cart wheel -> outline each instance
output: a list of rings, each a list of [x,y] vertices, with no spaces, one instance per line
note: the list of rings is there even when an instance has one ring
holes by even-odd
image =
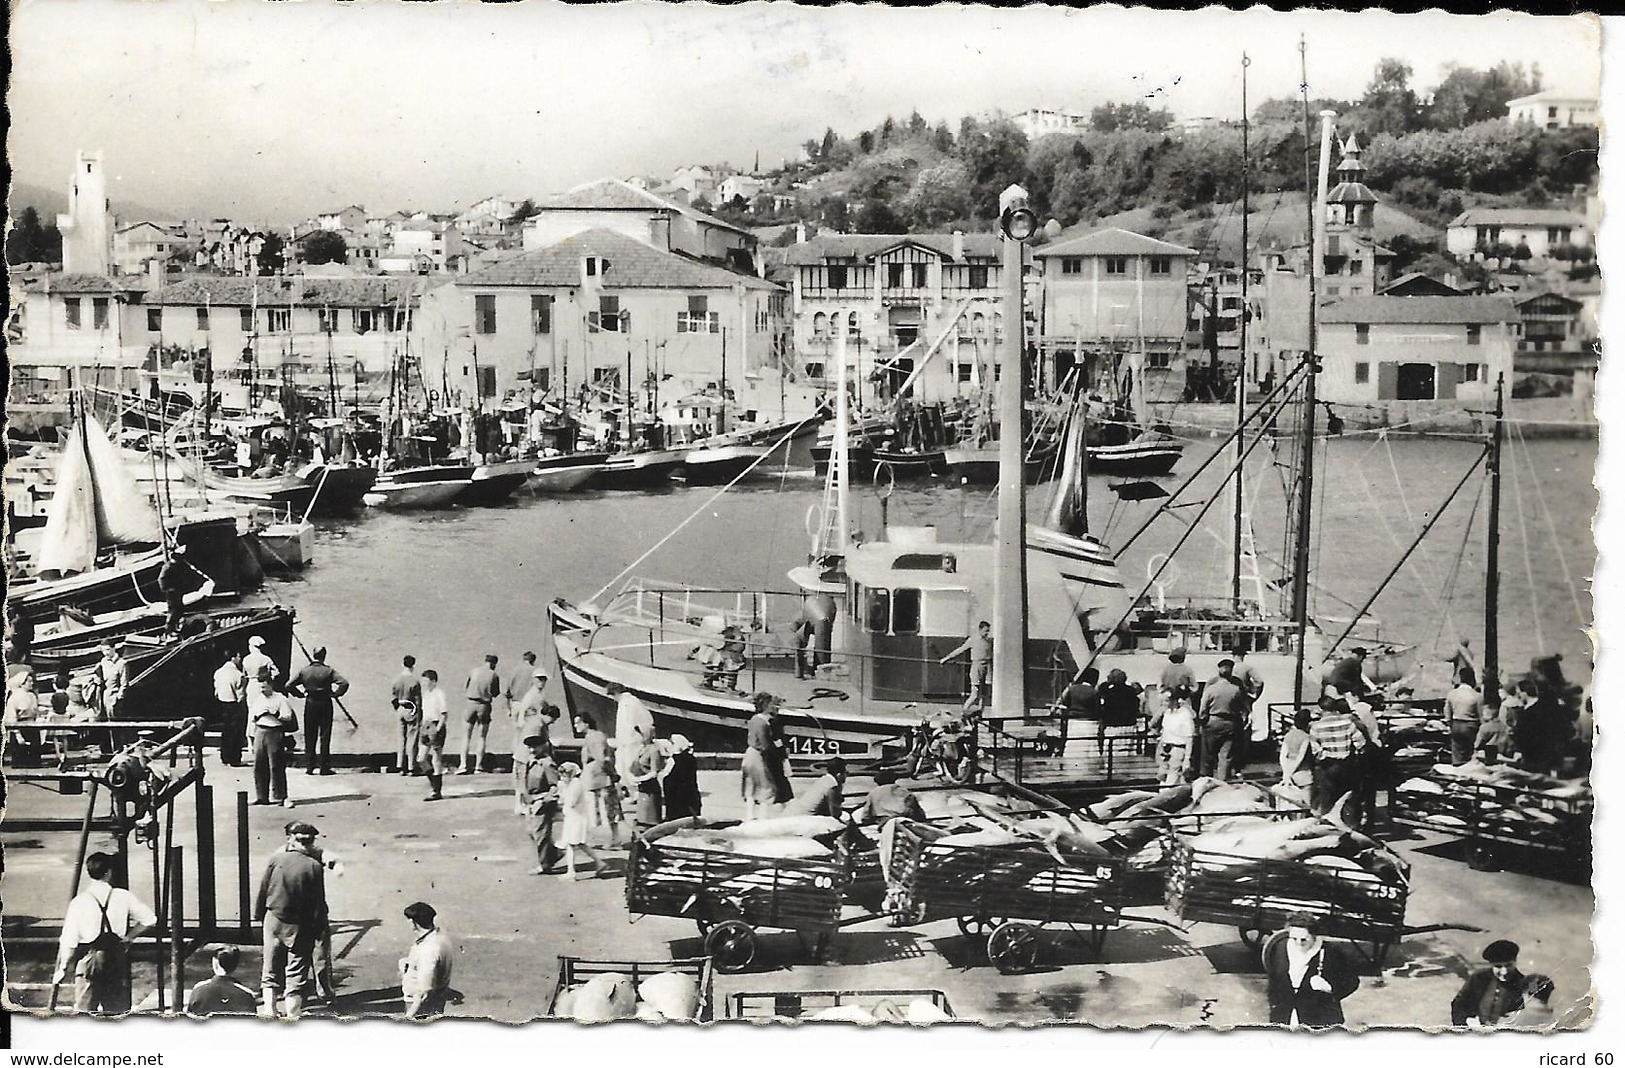
[[[696,919],[696,926],[700,936],[703,940],[707,936],[713,927],[713,921],[706,919]]]
[[[1259,928],[1242,926],[1238,928],[1239,937],[1243,944],[1250,949],[1256,950],[1260,947],[1265,936],[1265,932]]]
[[[717,969],[725,973],[733,973],[741,971],[755,959],[757,945],[754,929],[748,924],[737,920],[725,920],[715,924],[705,937],[704,946],[706,953],[712,958]]]
[[[1469,867],[1475,870],[1493,870],[1495,863],[1495,855],[1492,847],[1484,843],[1473,843],[1467,847],[1467,860]]]
[[[993,929],[987,940],[987,953],[990,960],[1002,974],[1016,974],[1030,970],[1036,965],[1039,949],[1039,928],[1029,924],[1015,921],[1008,921]]]
[[[955,918],[960,930],[965,936],[973,938],[984,938],[995,928],[1001,925],[1002,920],[992,917],[962,917]]]

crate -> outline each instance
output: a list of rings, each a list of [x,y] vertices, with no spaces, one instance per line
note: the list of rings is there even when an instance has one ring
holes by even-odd
[[[891,859],[893,882],[900,893],[902,911],[928,919],[935,917],[992,918],[1115,928],[1120,922],[1125,876],[1124,862],[1114,858],[1086,858],[1074,865],[1064,864],[1041,845],[1021,843],[983,847],[942,847],[930,842],[913,821],[897,821]]]
[[[1166,880],[1165,905],[1182,920],[1223,923],[1259,933],[1280,929],[1289,915],[1300,911],[1315,917],[1320,934],[1385,946],[1396,942],[1402,933],[1409,886],[1403,877],[1391,881],[1367,872],[1325,868],[1295,860],[1258,859],[1196,849],[1188,842],[1177,840],[1170,845],[1170,864]]]
[[[558,977],[548,1005],[547,1015],[552,1018],[561,996],[565,990],[603,974],[616,973],[627,975],[636,986],[652,976],[668,972],[681,972],[695,977],[698,983],[700,1000],[696,1022],[710,1022],[714,1016],[714,969],[710,957],[682,958],[662,961],[608,960],[560,956]]]
[[[857,1005],[871,1012],[882,1001],[905,1004],[919,998],[929,998],[933,1005],[949,1016],[954,1015],[949,999],[943,991],[930,989],[879,989],[875,990],[740,991],[729,995],[727,1018],[749,1020],[798,1019],[825,1009],[843,1005]]]
[[[799,931],[830,931],[838,925],[847,876],[840,858],[767,858],[635,838],[632,844],[625,895],[630,913],[679,917],[707,923],[738,919],[749,925]]]

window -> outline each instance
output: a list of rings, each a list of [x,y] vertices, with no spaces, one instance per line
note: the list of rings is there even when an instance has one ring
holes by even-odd
[[[290,332],[291,310],[287,309],[267,308],[267,333],[286,333]]]
[[[76,330],[81,328],[81,311],[79,298],[65,298],[63,302],[67,328]]]
[[[599,300],[599,309],[588,314],[589,332],[629,332],[629,319],[621,313],[618,296],[610,296],[600,295]]]
[[[1350,260],[1348,267],[1348,273],[1351,275],[1359,275],[1363,273],[1363,261],[1357,258]]]
[[[1162,256],[1154,256],[1150,258],[1150,268],[1149,273],[1153,276],[1168,276],[1171,272],[1171,258]]]
[[[162,328],[162,308],[150,308],[146,310],[147,331],[152,332],[161,332]]]
[[[398,309],[391,310],[391,329],[397,332],[405,332],[412,330],[412,311],[408,309]]]
[[[1482,381],[1481,376],[1481,368],[1487,366],[1478,363],[1462,364],[1462,372],[1461,381],[1465,383],[1476,383]]]
[[[808,362],[804,365],[806,376],[813,379],[822,379],[825,375],[825,364],[821,361]]]
[[[494,398],[497,394],[496,367],[488,365],[481,365],[476,368],[477,374],[476,383],[479,397],[483,399]]]
[[[335,332],[337,328],[337,314],[333,309],[327,308],[317,309],[319,331],[325,334],[329,334]]]
[[[1360,345],[1370,345],[1370,328],[1369,324],[1360,323],[1355,325],[1356,343]]]
[[[92,298],[93,328],[99,330],[105,330],[108,326],[108,318],[109,302],[108,298]]]
[[[956,382],[963,384],[973,381],[974,367],[973,363],[961,362],[956,365]]]
[[[1106,257],[1104,261],[1105,265],[1105,273],[1109,276],[1123,276],[1128,273],[1127,266],[1128,261],[1126,257]]]
[[[550,334],[552,325],[552,312],[554,297],[550,295],[532,294],[531,299],[531,322],[533,334]]]
[[[1547,230],[1548,243],[1553,245],[1560,244],[1564,244],[1570,242],[1571,232],[1570,228],[1564,227],[1552,227]]]
[[[927,264],[923,263],[915,263],[911,265],[912,285],[915,288],[924,288],[927,284]]]
[[[979,338],[985,338],[988,332],[987,327],[987,319],[984,313],[978,312],[972,316],[972,335]]]
[[[1481,344],[1481,334],[1482,328],[1481,324],[1467,324],[1466,329],[1466,337],[1468,345],[1477,345]]]
[[[825,337],[828,331],[828,316],[822,312],[818,312],[813,316],[812,335],[813,339],[821,339]]]
[[[890,591],[882,588],[870,588],[865,591],[864,604],[864,624],[866,632],[887,634],[890,622]]]
[[[903,274],[904,264],[896,263],[886,264],[887,273],[886,280],[886,284],[888,288],[900,288],[903,284]]]
[[[195,309],[197,330],[208,331],[210,327],[210,311],[206,306]]]
[[[974,289],[986,289],[989,285],[989,268],[985,266],[971,266],[968,270],[968,287]]]
[[[920,633],[920,609],[921,595],[919,590],[901,588],[895,591],[892,610],[891,633],[900,635]]]
[[[352,323],[354,331],[358,334],[366,334],[377,328],[377,312],[373,309],[358,308],[352,310]]]
[[[240,309],[240,328],[243,333],[252,333],[254,329],[254,311],[250,308]]]
[[[832,265],[827,267],[827,279],[829,287],[835,289],[845,289],[848,284],[848,268],[843,265]]]
[[[1370,363],[1362,361],[1354,363],[1354,380],[1356,384],[1365,384],[1369,383],[1370,377]]]
[[[1078,275],[1082,273],[1082,259],[1079,257],[1063,257],[1061,261],[1062,275]]]
[[[720,331],[719,314],[708,312],[708,297],[704,295],[690,295],[687,299],[687,311],[678,314],[677,333],[714,333]]]
[[[859,318],[857,312],[852,312],[848,314],[847,331],[849,339],[858,339],[861,337],[859,325]]]
[[[494,295],[475,295],[475,331],[479,334],[495,334],[497,330],[497,315]]]

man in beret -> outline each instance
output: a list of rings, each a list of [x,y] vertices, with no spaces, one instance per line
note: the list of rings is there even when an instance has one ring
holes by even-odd
[[[1487,967],[1473,971],[1451,1002],[1451,1022],[1454,1027],[1490,1027],[1523,1007],[1527,979],[1516,967],[1520,947],[1512,941],[1501,939],[1487,944],[1482,955]]]
[[[283,1009],[287,1017],[297,1019],[302,1012],[306,985],[310,982],[317,939],[326,931],[328,921],[324,864],[312,854],[318,830],[310,823],[295,820],[285,825],[286,845],[272,856],[262,877],[255,903],[255,918],[263,923],[262,1010],[266,1016],[276,1016],[279,984],[284,998]]]
[[[558,790],[560,778],[549,738],[537,732],[526,737],[523,741],[530,753],[524,764],[521,801],[530,822],[529,832],[534,841],[538,864],[531,874],[544,876],[556,865],[560,852],[554,841],[554,828],[559,812]]]

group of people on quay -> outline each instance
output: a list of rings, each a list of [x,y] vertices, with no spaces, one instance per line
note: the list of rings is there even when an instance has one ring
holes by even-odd
[[[639,697],[613,684],[614,723],[578,713],[569,724],[567,747],[555,736],[564,712],[544,697],[549,675],[530,651],[510,674],[492,653],[462,675],[461,751],[445,753],[455,713],[439,674],[407,654],[387,690],[397,740],[391,773],[427,779],[426,802],[444,799],[444,776],[492,774],[487,739],[495,708],[503,702],[514,732],[513,805],[535,847],[534,873],[571,881],[614,873],[609,853],[663,823],[701,815],[705,805],[694,744],[680,733],[659,737]],[[1219,661],[1215,676],[1201,681],[1177,649],[1149,685],[1129,680],[1122,670],[1081,672],[1057,702],[1071,720],[1094,721],[1097,745],[1130,733],[1154,745],[1160,783],[1174,786],[1203,775],[1230,780],[1247,768],[1255,717],[1265,713],[1263,680],[1241,652]],[[799,791],[793,786],[778,696],[757,692],[737,773],[745,818],[802,813],[877,823],[925,815],[906,779],[956,775],[974,760],[975,734],[985,699],[991,640],[981,633],[944,659],[970,654],[969,695],[964,708],[932,713],[921,726],[926,743],[895,766],[866,768],[874,784],[856,806],[845,794],[850,768],[839,755],[823,760]],[[211,977],[192,989],[188,1012],[300,1016],[309,998],[334,998],[325,877],[338,863],[321,851],[314,825],[295,819],[265,868],[254,907],[264,935],[259,994],[238,979],[239,950],[227,945],[212,952]],[[254,804],[296,807],[288,786],[297,735],[302,731],[305,775],[333,775],[330,732],[351,684],[317,647],[297,671],[276,663],[253,637],[214,671],[224,765],[253,765]],[[1325,671],[1319,702],[1297,710],[1278,747],[1279,782],[1272,788],[1286,804],[1322,815],[1336,807],[1351,826],[1374,829],[1377,792],[1389,784],[1383,725],[1386,697],[1364,672],[1364,649],[1355,648]],[[1589,748],[1589,705],[1564,678],[1558,656],[1536,659],[1527,675],[1501,680],[1491,701],[1463,643],[1445,704],[1453,762],[1515,760],[1528,771],[1583,772]],[[157,922],[151,907],[110,883],[114,857],[96,852],[85,860],[86,883],[67,911],[54,979],[75,978],[75,1005],[86,1012],[117,1013],[131,1008],[127,947]],[[1314,915],[1298,914],[1263,944],[1262,954],[1271,1023],[1315,1027],[1342,1023],[1342,1002],[1360,986],[1358,971],[1342,946],[1325,938]],[[1551,1019],[1552,980],[1518,971],[1518,945],[1497,938],[1449,1006],[1455,1027],[1536,1026]],[[411,1016],[438,1016],[451,996],[451,945],[429,904],[418,900],[402,914],[411,938],[400,964],[402,1001]],[[90,688],[59,685],[49,697],[49,713],[95,721],[125,678],[117,651],[108,647]],[[32,694],[37,716],[47,703],[21,685],[8,694],[8,717]]]

